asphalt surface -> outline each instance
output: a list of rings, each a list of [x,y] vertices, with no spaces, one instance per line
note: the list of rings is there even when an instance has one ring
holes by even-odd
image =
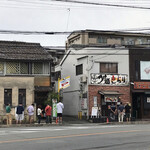
[[[128,150],[150,150],[150,126],[149,122],[143,122],[125,123],[108,124],[90,123],[79,121],[81,123],[78,123],[72,120],[70,124],[56,125],[55,124],[51,125],[47,125],[43,124],[40,127],[35,124],[31,126],[12,126],[7,128],[1,127],[0,132],[0,150],[9,150],[7,149],[16,150],[31,150],[29,149],[36,150]]]
[[[12,128],[1,130],[0,135],[0,149],[5,150],[11,149],[22,150],[30,149],[35,150],[49,149],[64,150],[85,150],[106,149],[130,149],[143,150],[150,149],[150,147],[149,136],[150,136],[148,127],[144,125],[144,130],[141,130],[141,126],[129,125],[124,126],[120,125],[122,126],[100,126],[102,127],[96,126],[86,126],[58,127],[50,127],[52,128],[47,127],[41,128],[42,127],[30,128]]]

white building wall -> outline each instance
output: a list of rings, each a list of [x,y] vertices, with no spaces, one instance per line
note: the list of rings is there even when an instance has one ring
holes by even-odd
[[[73,115],[77,116],[78,115],[78,111],[81,111],[80,92],[80,77],[84,75],[86,75],[88,79],[88,83],[84,83],[84,92],[89,90],[88,89],[88,84],[90,84],[90,74],[93,73],[100,73],[100,62],[114,62],[118,63],[118,74],[127,74],[129,79],[129,59],[128,50],[123,48],[118,49],[108,48],[93,48],[89,47],[91,48],[86,48],[81,50],[77,50],[71,49],[70,48],[71,52],[64,60],[61,67],[61,72],[62,78],[69,76],[71,77],[70,85],[71,86],[63,90],[63,102],[65,107],[64,112],[65,115]],[[80,65],[78,64],[83,64],[83,75],[80,75],[76,76],[76,65]]]

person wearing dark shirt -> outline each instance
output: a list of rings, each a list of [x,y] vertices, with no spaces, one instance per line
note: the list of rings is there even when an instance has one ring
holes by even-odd
[[[23,108],[22,103],[21,103],[17,106],[16,113],[17,117],[16,118],[16,124],[20,123],[21,124],[22,119],[23,121],[23,117],[24,113],[23,115],[24,110],[24,106]]]
[[[123,102],[120,102],[120,106],[118,108],[118,120],[119,122],[123,122],[124,116],[125,108],[122,103]]]
[[[127,122],[130,121],[131,111],[131,105],[130,107],[129,103],[128,101],[125,107],[125,111],[126,119]]]
[[[116,107],[112,102],[111,107],[111,116],[112,120],[115,120],[116,118]]]

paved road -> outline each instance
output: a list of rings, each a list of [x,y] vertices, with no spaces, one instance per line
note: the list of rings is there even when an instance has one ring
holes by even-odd
[[[27,127],[5,128],[0,128],[0,150],[100,150],[137,150],[150,150],[150,124],[139,125],[141,124],[135,125],[104,125],[86,124],[81,125],[61,126],[31,127]]]

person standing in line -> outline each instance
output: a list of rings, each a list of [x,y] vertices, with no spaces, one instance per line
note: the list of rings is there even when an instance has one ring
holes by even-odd
[[[6,113],[7,121],[7,125],[11,125],[12,123],[12,119],[11,115],[10,111],[11,113],[11,108],[9,102],[6,106]]]
[[[114,120],[115,122],[116,118],[116,107],[113,102],[111,105],[111,114],[112,120]]]
[[[125,108],[122,103],[123,102],[120,102],[120,106],[118,108],[118,120],[119,122],[123,122],[125,110]]]
[[[24,106],[23,108],[22,103],[19,103],[19,104],[16,109],[16,115],[17,113],[16,120],[16,124],[20,123],[20,125],[24,117],[23,114],[24,116]]]
[[[132,107],[128,104],[130,103],[128,101],[125,107],[125,109],[126,121],[129,122],[130,120],[131,108]]]
[[[63,103],[62,103],[60,99],[59,104],[58,102],[56,106],[57,108],[57,122],[62,123],[62,115],[64,107]]]
[[[48,103],[46,107],[45,106],[46,119],[46,123],[52,123],[51,114],[52,108]]]
[[[28,106],[27,110],[29,117],[29,123],[31,124],[33,122],[34,116],[34,104],[30,104],[32,105]]]
[[[111,107],[112,106],[108,105],[107,115],[108,121],[111,121]]]
[[[38,120],[38,124],[40,124],[41,120],[41,113],[42,115],[41,105],[38,105],[37,114]]]

